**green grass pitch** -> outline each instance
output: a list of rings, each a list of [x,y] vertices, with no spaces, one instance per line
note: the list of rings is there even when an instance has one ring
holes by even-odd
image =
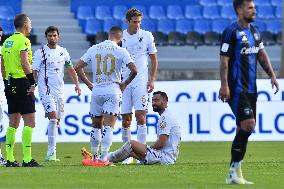
[[[148,188],[152,189],[157,188],[163,189],[172,188],[177,188],[196,189],[200,188],[209,189],[245,188],[252,189],[256,188],[271,189],[278,189],[284,188],[284,142],[249,142],[248,149],[243,166],[243,170],[245,178],[254,182],[254,185],[246,185],[241,186],[235,185],[228,185],[224,183],[228,170],[228,162],[230,158],[230,142],[182,142],[180,149],[180,155],[176,164],[169,166],[157,165],[145,166],[133,164],[134,165],[122,165],[118,164],[114,167],[83,167],[80,162],[82,158],[80,154],[80,150],[82,146],[89,147],[88,143],[59,143],[57,147],[58,156],[62,161],[49,163],[43,161],[47,146],[46,144],[33,144],[33,157],[45,166],[38,168],[12,168],[0,167],[0,188],[10,189],[15,188],[27,188],[31,189],[36,188],[48,188],[52,189],[61,188],[71,189],[76,188],[138,188]],[[21,163],[21,144],[16,144],[16,159]],[[113,143],[112,150],[116,149],[122,143]]]

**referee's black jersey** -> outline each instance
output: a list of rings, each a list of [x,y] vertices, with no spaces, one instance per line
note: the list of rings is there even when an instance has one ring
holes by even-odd
[[[256,83],[257,63],[257,59],[258,53],[260,49],[264,48],[261,35],[257,28],[251,24],[249,28],[244,27],[240,26],[238,22],[234,22],[229,26],[225,29],[221,37],[221,42],[220,55],[230,57],[228,68],[228,82],[231,92],[241,92],[256,93],[257,91]]]

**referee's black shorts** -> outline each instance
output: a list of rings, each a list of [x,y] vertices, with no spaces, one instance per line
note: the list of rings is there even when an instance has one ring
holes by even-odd
[[[6,82],[5,83],[5,95],[7,100],[8,108],[8,113],[11,114],[16,113],[25,114],[34,113],[35,111],[35,98],[34,94],[28,95],[27,90],[28,92],[29,87],[29,83],[27,79],[26,78],[22,78],[16,79],[10,78],[10,83]]]

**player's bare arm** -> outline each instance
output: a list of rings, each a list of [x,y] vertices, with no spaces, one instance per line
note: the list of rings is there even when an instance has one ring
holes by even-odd
[[[220,74],[221,86],[219,92],[219,98],[224,102],[228,101],[230,97],[230,92],[227,79],[228,71],[228,65],[230,58],[226,56],[220,56]]]
[[[169,136],[164,134],[160,135],[159,136],[159,137],[157,141],[151,146],[153,149],[159,150],[163,148],[167,143],[168,139]]]
[[[258,60],[261,66],[271,79],[272,89],[275,85],[276,89],[277,90],[273,93],[276,94],[279,90],[279,85],[278,83],[274,72],[269,58],[267,54],[265,49],[260,49],[258,55]]]
[[[150,75],[149,82],[148,80],[147,86],[148,92],[152,92],[154,88],[154,81],[155,81],[157,77],[158,61],[157,54],[155,53],[156,54],[151,54],[149,55],[151,62]]]
[[[81,95],[81,91],[80,86],[78,79],[78,77],[74,68],[72,67],[74,66],[69,66],[67,69],[67,71],[72,81],[75,85],[75,91],[79,97]]]
[[[127,64],[128,69],[129,67],[130,72],[129,77],[124,81],[126,82],[119,83],[121,91],[123,92],[128,84],[134,79],[138,72],[136,67],[134,63],[130,62],[132,63]]]
[[[85,74],[84,70],[82,69],[88,65],[84,62],[85,61],[79,60],[78,64],[76,65],[74,69],[75,69],[79,78],[87,85],[90,90],[92,90],[93,86],[92,82],[90,82],[90,81]]]

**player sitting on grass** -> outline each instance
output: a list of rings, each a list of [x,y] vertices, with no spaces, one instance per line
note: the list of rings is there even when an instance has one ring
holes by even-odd
[[[156,142],[151,146],[146,145],[133,140],[125,143],[122,147],[115,151],[108,154],[108,160],[114,163],[121,162],[130,157],[133,157],[138,160],[143,164],[154,164],[158,163],[165,164],[174,164],[177,159],[179,151],[179,145],[181,140],[181,136],[180,125],[174,117],[167,108],[168,98],[165,92],[158,91],[153,93],[152,104],[154,112],[158,112],[160,116],[158,124],[158,138]],[[91,158],[91,156],[83,147],[82,151],[82,155],[86,158]]]

